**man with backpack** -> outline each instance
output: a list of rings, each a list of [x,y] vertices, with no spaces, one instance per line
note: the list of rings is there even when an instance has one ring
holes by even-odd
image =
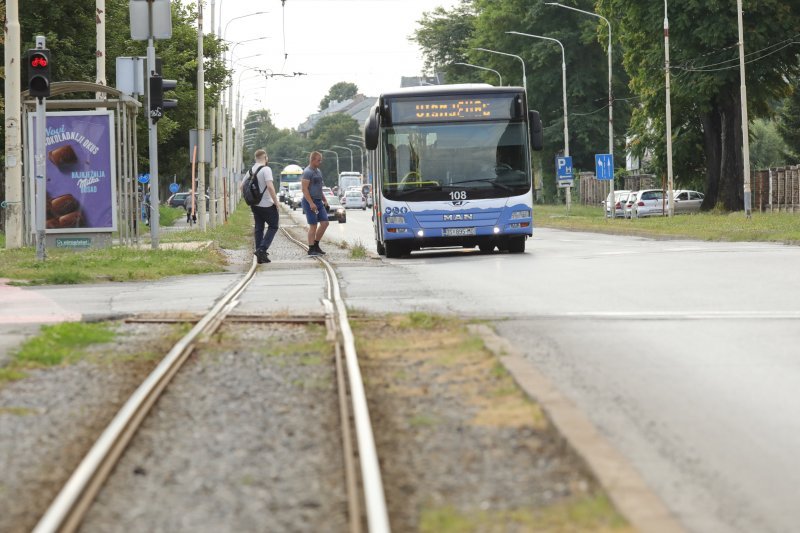
[[[279,228],[279,213],[277,205],[277,198],[274,186],[272,172],[267,164],[268,158],[265,150],[259,149],[254,153],[255,163],[242,183],[243,195],[250,207],[254,217],[254,226],[255,254],[258,264],[270,263],[268,250]],[[251,190],[245,191],[251,180],[252,177],[253,186]],[[251,192],[255,187],[257,183],[257,190]],[[264,233],[265,224],[268,228]]]

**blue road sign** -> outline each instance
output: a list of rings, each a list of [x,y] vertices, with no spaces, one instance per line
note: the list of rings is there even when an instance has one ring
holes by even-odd
[[[149,174],[142,174],[138,176],[138,182],[142,184],[146,184],[150,182],[150,178]]]
[[[571,156],[556,156],[556,166],[557,176],[559,180],[569,180],[573,179],[573,171],[572,160]]]
[[[614,176],[613,154],[595,154],[596,171],[595,173],[597,180],[613,180]]]
[[[169,187],[170,192],[174,193],[173,194],[178,192],[180,190],[180,186],[176,183],[171,183]]]

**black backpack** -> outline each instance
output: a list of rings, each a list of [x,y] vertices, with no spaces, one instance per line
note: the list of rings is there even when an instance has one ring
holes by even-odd
[[[248,175],[245,179],[243,185],[243,197],[247,205],[252,206],[257,205],[261,200],[266,189],[261,190],[258,183],[257,177],[258,173],[267,165],[263,165],[258,167],[254,174],[252,168],[248,171]]]

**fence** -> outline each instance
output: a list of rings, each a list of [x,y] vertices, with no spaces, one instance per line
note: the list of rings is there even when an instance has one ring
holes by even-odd
[[[795,213],[800,213],[800,166],[770,168],[766,170],[755,171],[752,176],[752,195],[753,209],[762,212],[771,211]]]

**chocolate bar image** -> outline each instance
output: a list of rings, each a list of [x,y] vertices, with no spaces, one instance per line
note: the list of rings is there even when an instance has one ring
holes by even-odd
[[[53,199],[50,203],[49,208],[52,213],[58,217],[62,216],[77,210],[79,207],[79,201],[70,194],[64,194]]]
[[[48,157],[50,161],[60,168],[76,163],[78,160],[77,156],[71,145],[67,144],[60,147],[56,148],[48,153]]]

